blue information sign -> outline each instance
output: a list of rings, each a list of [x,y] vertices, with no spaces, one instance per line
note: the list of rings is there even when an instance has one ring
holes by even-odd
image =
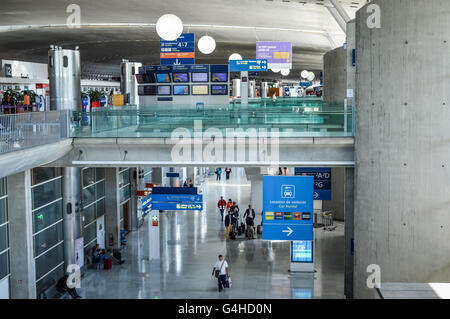
[[[295,176],[314,176],[314,200],[331,200],[331,168],[301,168],[297,167],[295,170]]]
[[[263,240],[290,240],[294,241],[301,240],[313,240],[313,196],[314,178],[311,176],[263,176]]]
[[[249,71],[254,72],[267,71],[268,67],[267,60],[261,60],[257,59],[259,60],[233,60],[229,61],[230,66],[230,70],[231,72],[242,71]]]
[[[178,39],[174,41],[170,41],[160,40],[160,59],[162,65],[168,65],[191,64],[195,64],[195,37],[194,33],[185,33],[180,35]]]
[[[203,195],[175,194],[153,194],[149,196],[151,205],[153,210],[203,210]]]

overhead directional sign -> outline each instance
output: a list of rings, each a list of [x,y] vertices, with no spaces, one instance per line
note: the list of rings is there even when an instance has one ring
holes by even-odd
[[[314,200],[331,200],[331,168],[310,168],[297,167],[295,170],[295,176],[314,176]]]
[[[256,42],[256,59],[267,59],[269,69],[292,69],[292,42]]]
[[[236,71],[242,72],[249,71],[254,72],[267,71],[268,67],[267,60],[263,59],[259,59],[257,60],[231,60],[229,61],[230,67],[230,71],[233,72],[238,72]]]
[[[151,194],[149,198],[153,210],[203,210],[203,196],[194,194]]]
[[[314,178],[311,176],[263,176],[263,240],[313,240],[313,196]]]
[[[160,40],[160,53],[161,65],[170,65],[191,64],[195,64],[195,37],[194,33],[187,33],[181,34],[178,39],[174,41],[170,41]]]

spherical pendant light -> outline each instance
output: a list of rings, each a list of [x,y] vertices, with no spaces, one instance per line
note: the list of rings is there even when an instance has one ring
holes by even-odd
[[[311,71],[308,75],[307,80],[309,81],[313,81],[315,78],[315,74],[312,72]]]
[[[212,37],[208,36],[204,36],[200,38],[198,42],[198,47],[201,53],[206,54],[210,54],[215,50],[216,46],[216,42]]]
[[[272,71],[272,72],[276,73],[280,72],[280,69],[276,69],[275,68],[271,69]]]
[[[228,60],[230,61],[233,60],[242,60],[242,56],[241,55],[237,53],[234,53],[230,55]]]
[[[301,77],[305,79],[309,76],[309,71],[305,70],[304,69],[301,73]]]
[[[179,38],[183,31],[183,24],[180,18],[173,14],[165,14],[159,18],[156,24],[156,30],[158,35],[164,40],[169,41],[173,41]]]
[[[289,69],[282,69],[281,72],[282,75],[285,76],[289,75],[290,71]]]

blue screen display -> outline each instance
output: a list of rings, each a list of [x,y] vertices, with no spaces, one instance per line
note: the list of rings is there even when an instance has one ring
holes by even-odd
[[[172,75],[173,79],[173,82],[178,83],[180,83],[189,82],[189,78],[188,73],[173,73]]]
[[[192,82],[208,82],[208,73],[192,73]]]
[[[189,85],[174,85],[173,88],[173,95],[188,95],[190,94]]]
[[[157,78],[157,82],[160,83],[169,83],[171,82],[170,78],[170,74],[166,73],[160,73],[156,74]]]
[[[227,82],[228,80],[228,74],[226,73],[211,73],[211,82]]]
[[[224,85],[211,85],[211,95],[227,95],[228,93],[228,87],[225,83]]]
[[[292,253],[291,260],[292,262],[307,263],[312,263],[313,261],[313,242],[311,241],[292,241]]]

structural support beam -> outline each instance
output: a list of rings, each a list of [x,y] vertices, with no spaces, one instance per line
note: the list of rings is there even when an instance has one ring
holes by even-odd
[[[349,16],[345,10],[341,5],[338,0],[329,0],[334,7],[337,11],[343,20],[344,20],[345,24],[349,22],[351,20]]]
[[[326,6],[326,7],[330,13],[334,18],[344,33],[346,33],[346,24],[335,8],[334,8],[330,6]]]

